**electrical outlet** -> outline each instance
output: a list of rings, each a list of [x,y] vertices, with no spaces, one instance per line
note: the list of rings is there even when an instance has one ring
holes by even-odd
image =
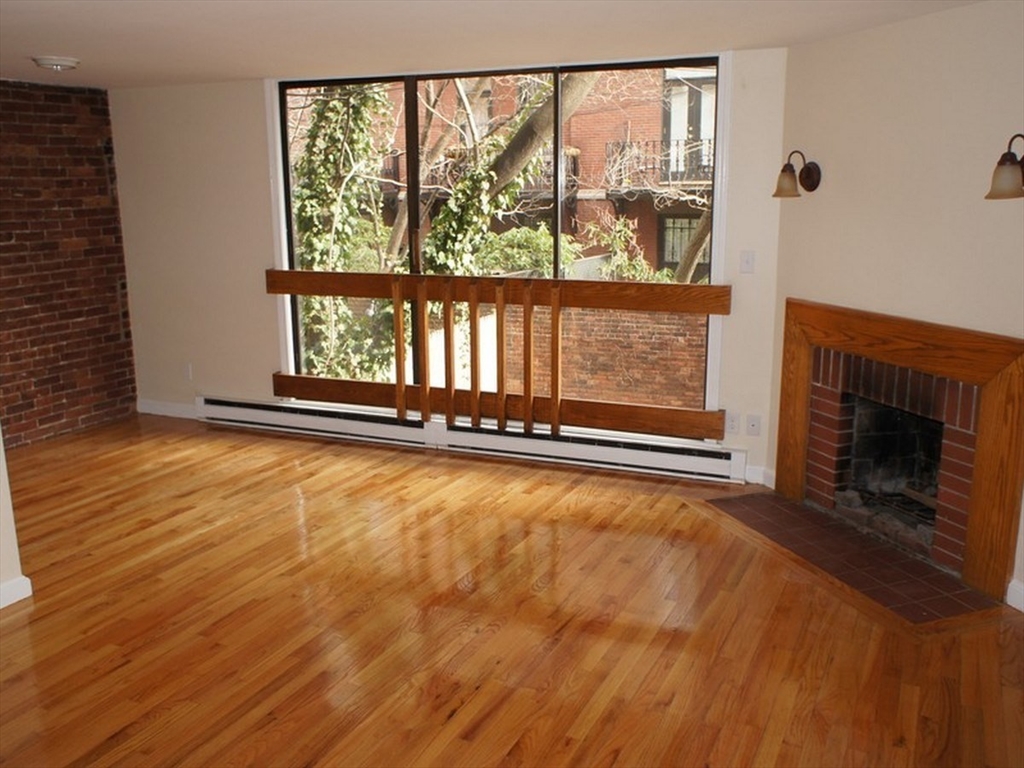
[[[755,272],[755,267],[756,253],[752,250],[742,250],[739,254],[739,272],[745,274],[751,274]]]
[[[184,373],[188,381],[193,381],[193,366],[191,362],[186,364]]]
[[[757,414],[748,414],[746,418],[745,425],[746,434],[749,436],[756,436],[760,435],[761,429],[761,417]]]
[[[740,415],[734,411],[730,411],[726,410],[725,428],[725,432],[731,434],[738,434],[740,431]]]

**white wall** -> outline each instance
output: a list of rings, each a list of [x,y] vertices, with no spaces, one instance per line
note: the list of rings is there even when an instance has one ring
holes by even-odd
[[[116,90],[109,92],[118,180],[139,399],[190,407],[197,392],[243,398],[271,398],[271,374],[279,368],[276,298],[265,295],[264,270],[275,265],[264,87],[260,81],[180,87]]]
[[[22,574],[11,493],[2,437],[0,432],[0,608],[32,595],[31,581]]]
[[[1019,337],[1024,336],[1024,200],[984,201],[994,166],[1011,135],[1024,129],[1024,2],[993,0],[790,50],[786,83],[785,148],[800,149],[823,166],[822,187],[798,200],[781,200],[777,321],[781,321],[786,296],[797,297]],[[777,335],[774,403],[776,407],[781,336]],[[1019,546],[1015,579],[1024,579],[1024,564]]]
[[[787,82],[785,145],[800,149],[823,165],[821,189],[800,199],[783,201],[779,293],[1020,337],[1024,332],[1024,206],[1020,201],[984,201],[993,168],[1011,135],[1024,129],[1024,3],[998,0],[959,8],[825,42],[791,49]]]
[[[773,354],[779,223],[779,202],[771,198],[782,142],[786,57],[785,49],[734,52],[731,56],[731,98],[727,106],[727,156],[728,174],[725,183],[726,206],[716,214],[715,238],[725,237],[725,283],[732,285],[732,313],[723,319],[722,358],[719,389],[720,406],[742,417],[753,413],[762,417],[763,428],[760,437],[748,437],[742,427],[739,435],[727,435],[726,444],[748,449],[748,479],[773,485],[774,474],[769,463],[769,445],[773,439],[767,420],[773,406],[770,382]],[[739,255],[746,250],[754,253],[754,273],[739,272]]]

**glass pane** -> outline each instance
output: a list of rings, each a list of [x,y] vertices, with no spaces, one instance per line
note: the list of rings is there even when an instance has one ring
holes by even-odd
[[[404,131],[402,83],[381,82],[288,89],[286,101],[294,267],[301,269],[372,272],[406,271],[406,221],[396,213],[396,202],[405,188],[402,154]]]
[[[418,92],[421,145],[419,149],[423,237],[422,242],[423,272],[431,274],[480,275],[498,274],[551,276],[553,260],[551,227],[553,191],[552,168],[553,111],[551,77],[547,74],[511,74],[420,81]],[[528,120],[532,130],[522,129]]]
[[[576,238],[583,257],[565,264],[566,278],[674,282],[708,282],[713,186],[716,67],[702,67],[650,68],[574,72],[563,75],[563,148],[572,161],[573,173],[568,174],[564,230]],[[677,234],[667,237],[661,225],[663,217],[692,221],[684,248]]]
[[[394,383],[396,379],[395,372],[393,302],[384,300],[322,296],[296,296],[301,332],[299,336],[302,347],[302,374]],[[410,355],[409,333],[411,317],[407,306],[405,319],[406,343],[406,357]]]
[[[407,272],[406,219],[397,201],[404,197],[405,181],[401,160],[404,129],[402,83],[382,82],[290,88],[285,99],[293,263],[296,269],[365,272]],[[393,334],[390,302],[322,297],[301,297],[297,302],[300,373],[374,380],[393,380]]]

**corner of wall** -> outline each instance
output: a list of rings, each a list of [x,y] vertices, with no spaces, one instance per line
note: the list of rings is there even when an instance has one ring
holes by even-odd
[[[0,609],[32,595],[31,581],[22,573],[13,510],[13,505],[2,437],[0,432]]]
[[[1008,605],[1024,613],[1024,497],[1022,497],[1021,508],[1021,522],[1019,528],[1015,556],[1014,575],[1008,587],[1005,600]]]
[[[1010,582],[1006,597],[1006,603],[1012,607],[1019,611],[1024,612],[1024,580],[1017,578]]]
[[[32,595],[32,587],[30,579],[23,575],[0,583],[0,609],[29,597]]]

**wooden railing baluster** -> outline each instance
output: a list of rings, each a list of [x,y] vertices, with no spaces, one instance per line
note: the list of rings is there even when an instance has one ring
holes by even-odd
[[[449,277],[444,284],[444,299],[443,312],[444,334],[445,372],[445,402],[446,422],[448,426],[454,426],[455,420],[455,336],[453,290],[452,281]]]
[[[552,435],[558,435],[560,431],[561,419],[561,370],[562,366],[561,347],[561,294],[559,284],[555,283],[551,285],[550,295],[551,359],[550,382],[550,412],[549,421]]]
[[[416,310],[420,329],[418,349],[419,355],[417,374],[419,385],[419,408],[423,423],[429,422],[431,418],[429,362],[429,319],[426,278],[421,276],[418,281]]]
[[[499,430],[506,430],[507,421],[506,356],[506,330],[504,280],[500,280],[495,286],[496,347],[497,399],[497,422]]]
[[[398,274],[392,278],[391,289],[393,308],[393,322],[395,353],[395,365],[396,385],[395,399],[396,415],[399,421],[405,421],[407,414],[405,368],[404,301],[401,278]]]
[[[533,322],[533,282],[527,279],[523,286],[522,310],[523,314],[523,398],[524,404],[523,425],[524,431],[527,435],[533,432],[533,376],[534,372],[533,335],[534,331]]]
[[[470,400],[470,412],[472,427],[479,427],[481,423],[480,392],[481,363],[480,344],[480,329],[479,282],[474,279],[470,282],[469,291],[470,372],[471,381]]]

